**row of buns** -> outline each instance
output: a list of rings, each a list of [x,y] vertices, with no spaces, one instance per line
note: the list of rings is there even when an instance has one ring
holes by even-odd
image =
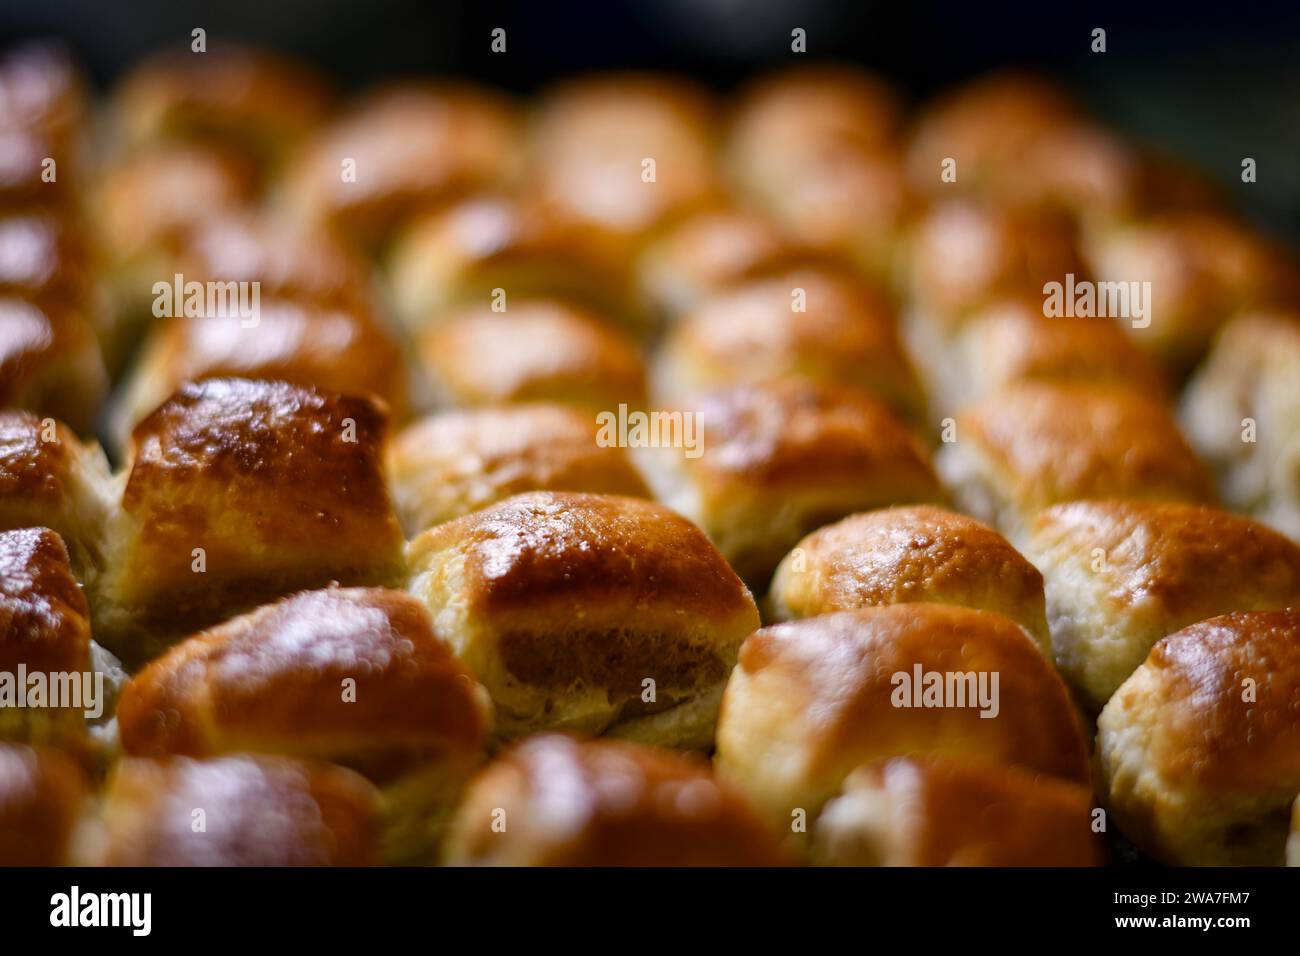
[[[562,83],[528,109],[495,92],[438,80],[391,85],[346,102],[312,71],[272,54],[229,48],[154,57],[120,82],[92,136],[88,90],[68,59],[41,47],[0,62],[0,130],[61,169],[50,183],[20,157],[0,194],[0,671],[93,672],[105,680],[107,709],[0,709],[0,863],[295,865],[449,862],[516,865],[1097,865],[1117,831],[1155,859],[1184,864],[1281,864],[1300,783],[1300,584],[1300,486],[1294,260],[1240,223],[1194,177],[1121,141],[1048,84],[1010,73],[975,82],[908,120],[894,91],[856,68],[805,67],[758,80],[729,107],[685,80],[631,74]],[[1041,314],[1042,285],[1066,277],[1152,281],[1160,303],[1149,325]],[[258,283],[259,314],[154,314],[156,283]],[[600,434],[601,415],[653,410],[695,441],[638,449]],[[966,705],[899,700],[898,675],[970,677]]]

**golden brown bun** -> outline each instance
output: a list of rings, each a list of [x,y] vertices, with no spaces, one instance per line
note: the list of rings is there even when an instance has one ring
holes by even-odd
[[[1281,611],[1236,612],[1195,624],[1159,641],[1145,661],[1114,694],[1099,718],[1098,755],[1113,818],[1126,836],[1155,858],[1177,865],[1281,865],[1284,859],[1290,807],[1300,789],[1300,609]]]
[[[365,866],[380,863],[379,795],[364,779],[347,770],[327,764],[276,757],[240,755],[202,761],[180,758],[165,760],[127,759],[116,765],[105,800],[103,866]]]
[[[1123,323],[1137,344],[1177,373],[1183,373],[1203,355],[1220,325],[1236,311],[1296,300],[1295,264],[1247,228],[1222,216],[1197,211],[1142,220],[1095,232],[1084,249],[1092,272],[1100,282],[1150,282],[1150,312],[1146,328]]]
[[[791,862],[752,808],[730,787],[714,778],[704,760],[649,747],[615,741],[583,741],[559,734],[542,734],[511,747],[477,778],[457,813],[449,839],[447,861],[454,865],[524,866],[771,866]]]
[[[909,260],[904,281],[914,299],[916,314],[912,320],[940,339],[953,333],[965,317],[1000,299],[1022,297],[1042,301],[1045,282],[1065,282],[1068,273],[1084,278],[1070,225],[1055,217],[1028,214],[992,205],[964,200],[951,200],[933,206],[917,224],[908,249]]]
[[[607,269],[579,231],[557,218],[554,213],[531,199],[492,193],[476,195],[417,219],[396,241],[388,265],[398,312],[406,324],[414,330],[443,320],[454,307],[489,304],[496,289],[502,289],[510,299],[555,298],[570,301],[616,316],[625,324],[637,328],[637,318],[630,313],[629,293],[622,278]]]
[[[969,607],[998,613],[1022,625],[1046,654],[1051,648],[1044,601],[1043,578],[1036,568],[991,528],[965,516],[938,507],[923,505],[887,509],[854,515],[807,535],[783,560],[774,577],[769,596],[776,620],[810,617],[826,613],[885,604],[928,602]]]
[[[528,401],[556,401],[598,411],[617,410],[621,403],[636,409],[645,407],[645,366],[633,342],[590,312],[552,300],[506,300],[506,312],[495,312],[488,303],[459,311],[419,334],[415,347],[442,403],[461,407]]]
[[[904,757],[867,765],[848,776],[842,794],[829,802],[816,823],[815,856],[822,864],[846,866],[1097,866],[1103,862],[1102,845],[1092,829],[1092,792],[1084,786],[1011,767],[997,767],[958,760]]]
[[[64,48],[56,43],[31,43],[6,52],[0,59],[0,206],[9,209],[40,206],[65,212],[73,211],[82,192],[84,164],[83,148],[88,106],[87,82]],[[47,170],[45,160],[55,160],[55,166]],[[52,180],[46,176],[49,171],[56,173]]]
[[[569,728],[691,748],[711,745],[718,698],[742,639],[758,626],[758,612],[749,592],[697,527],[661,505],[633,498],[573,493],[539,492],[520,495],[425,532],[409,545],[410,590],[432,610],[436,627],[489,691],[496,706],[498,737],[510,738],[546,728]]]
[[[895,331],[893,310],[886,299],[870,286],[826,270],[801,270],[753,280],[709,297],[674,324],[659,356],[656,385],[663,396],[676,400],[715,387],[786,377],[801,378],[820,383],[856,386],[878,397],[910,422],[923,419],[925,403],[921,387]]]
[[[915,189],[933,197],[959,192],[1025,208],[1060,209],[1085,219],[1111,219],[1133,211],[1144,196],[1143,166],[1139,154],[1115,136],[1085,119],[1075,105],[1058,89],[1038,76],[1003,70],[975,80],[940,98],[921,113],[909,144],[907,156],[909,176]],[[955,178],[944,178],[944,161],[956,159]]]
[[[674,319],[710,295],[732,284],[770,271],[798,256],[798,250],[769,219],[748,210],[724,206],[701,211],[668,228],[649,242],[637,259],[637,282],[639,293],[650,310],[661,317]]]
[[[992,392],[956,416],[954,440],[941,446],[935,465],[961,509],[995,526],[1014,542],[1020,542],[1036,514],[1050,505],[1078,499],[1125,498],[1214,503],[1216,496],[1210,475],[1188,445],[1160,399],[1132,387],[1104,384],[1023,382]]]
[[[17,681],[20,666],[29,675],[44,674],[52,682],[58,674],[82,674],[90,670],[90,627],[87,601],[73,576],[62,538],[45,527],[0,532],[0,672]],[[73,743],[84,726],[84,712],[92,706],[88,699],[83,708],[53,707],[60,700],[48,700],[40,707],[30,704],[26,707],[0,706],[0,739],[37,743],[68,744]]]
[[[529,170],[535,194],[562,219],[582,229],[612,268],[628,268],[637,243],[652,227],[715,198],[719,190],[713,159],[716,107],[706,91],[678,78],[630,73],[587,77],[567,81],[551,89],[540,102],[531,129]],[[645,160],[653,160],[653,179],[649,179],[651,171]]]
[[[306,66],[279,54],[231,46],[195,53],[188,50],[157,54],[134,67],[119,83],[113,95],[112,108],[120,137],[128,147],[166,138],[213,142],[247,151],[255,160],[268,161],[281,157],[288,148],[323,120],[333,104],[334,95],[321,76]]]
[[[1225,326],[1210,355],[1183,395],[1181,420],[1193,445],[1218,469],[1224,499],[1236,509],[1248,511],[1298,540],[1300,536],[1300,391],[1294,386],[1300,375],[1300,312],[1281,311],[1243,314]]]
[[[1166,502],[1118,501],[1081,501],[1049,508],[1037,517],[1026,545],[1026,552],[1044,573],[1054,652],[1059,669],[1093,711],[1099,711],[1160,638],[1190,624],[1228,612],[1300,607],[1300,546],[1253,520],[1206,507]]]
[[[258,213],[242,212],[207,217],[186,233],[178,267],[188,280],[258,282],[262,299],[279,298],[339,308],[363,309],[371,307],[374,299],[368,265],[355,250],[321,230],[311,230]]]
[[[650,498],[650,493],[624,448],[599,442],[599,427],[591,414],[559,404],[537,403],[437,413],[410,426],[396,436],[388,458],[388,473],[397,515],[411,537],[433,526],[476,511],[512,495],[528,491],[574,491]]]
[[[857,390],[789,380],[720,390],[684,403],[690,422],[699,423],[696,448],[654,448],[644,455],[651,484],[661,499],[699,524],[750,586],[763,591],[781,558],[808,532],[849,514],[892,504],[941,500],[942,494],[922,447],[882,403]]]
[[[329,226],[348,239],[373,248],[387,239],[406,221],[433,206],[477,189],[494,186],[513,177],[520,149],[518,124],[513,104],[494,92],[456,83],[410,82],[383,87],[362,99],[354,107],[311,137],[288,165],[282,185],[286,205],[307,223]]]
[[[931,364],[929,377],[936,396],[936,418],[941,418],[1000,387],[1024,380],[1064,382],[1129,384],[1157,397],[1168,390],[1159,368],[1134,344],[1113,319],[1043,315],[1041,300],[1026,299],[1001,301],[964,323],[951,347],[949,361]]]
[[[252,201],[254,190],[250,167],[227,151],[201,145],[181,143],[159,143],[120,160],[106,171],[97,188],[94,207],[95,223],[104,247],[114,263],[132,265],[143,260],[152,265],[160,251],[173,257],[180,249],[187,232],[214,216],[238,212]],[[147,293],[155,281],[170,279],[171,258],[145,275],[140,295]]]
[[[383,584],[401,578],[403,538],[389,501],[381,466],[387,423],[382,409],[368,398],[338,396],[282,383],[233,379],[210,379],[186,385],[133,429],[131,457],[122,481],[121,506],[109,531],[108,554],[95,601],[95,633],[108,647],[134,663],[150,658],[178,637],[289,592],[335,581],[345,584]]]
[[[87,319],[94,318],[97,305],[92,272],[94,264],[85,233],[67,216],[48,211],[26,211],[0,218],[0,296],[20,298],[45,305],[81,308],[89,313]]]
[[[107,389],[107,378],[95,332],[81,314],[61,306],[44,307],[16,298],[0,298],[0,406],[28,409],[42,416],[57,418],[82,433],[88,433],[92,428]]]
[[[67,427],[51,419],[42,419],[28,411],[0,410],[0,530],[46,526],[59,533],[66,545],[79,578],[84,582],[101,560],[105,518],[110,508],[109,465],[98,445],[83,445]]]
[[[1063,682],[1023,629],[1006,618],[984,611],[934,604],[901,604],[835,613],[767,627],[747,639],[725,692],[718,726],[716,762],[721,773],[739,785],[772,821],[785,827],[802,818],[813,821],[824,803],[839,792],[847,776],[859,765],[890,756],[953,756],[998,765],[1011,764],[1085,784],[1090,776],[1085,741]],[[940,707],[915,705],[936,671],[954,695]]]
[[[490,718],[486,696],[432,628],[427,610],[409,594],[385,589],[329,588],[299,593],[226,622],[181,642],[134,677],[122,694],[117,714],[123,749],[133,756],[187,755],[196,757],[243,751],[329,759],[385,779],[421,759],[465,760],[478,754],[485,739]]]
[[[410,412],[405,367],[399,344],[369,312],[263,298],[256,319],[247,320],[239,315],[216,315],[158,320],[115,408],[115,423],[122,445],[131,428],[173,394],[185,382],[216,377],[276,380],[348,395],[376,397],[382,401],[394,421],[401,422]]]
[[[759,80],[743,93],[731,125],[726,154],[727,172],[743,196],[773,217],[792,238],[814,249],[844,255],[875,277],[883,278],[906,220],[914,210],[896,143],[901,111],[897,95],[874,76],[847,66],[818,66],[786,70]]]
[[[74,835],[85,806],[89,788],[83,772],[72,760],[60,752],[0,742],[0,867],[61,866],[74,862]]]

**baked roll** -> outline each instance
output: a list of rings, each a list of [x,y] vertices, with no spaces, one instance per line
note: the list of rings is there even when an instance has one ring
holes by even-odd
[[[0,296],[24,299],[38,303],[84,310],[94,327],[98,305],[91,253],[81,233],[64,215],[48,211],[29,211],[0,218]]]
[[[994,530],[970,518],[932,505],[897,507],[853,515],[804,537],[778,566],[768,597],[775,620],[787,620],[877,605],[924,602],[962,606],[994,612],[1020,624],[1046,654],[1051,651],[1044,596],[1043,577],[1033,565]]]
[[[1031,213],[963,198],[935,204],[916,224],[910,236],[900,279],[914,305],[910,320],[915,354],[924,354],[925,348],[941,346],[968,317],[993,303],[1008,298],[1043,302],[1046,282],[1065,283],[1069,274],[1086,279],[1076,248],[1074,230],[1068,222],[1052,215]]]
[[[1158,860],[1177,865],[1281,865],[1284,861],[1290,810],[1300,786],[1300,609],[1234,613],[1194,624],[1161,640],[1111,699],[1098,720],[1098,759],[1112,817],[1126,836]]]
[[[1099,282],[1148,283],[1148,311],[1139,321],[1120,321],[1138,345],[1167,365],[1176,374],[1183,374],[1202,357],[1222,323],[1237,311],[1298,302],[1295,264],[1253,232],[1222,216],[1201,211],[1159,216],[1092,232],[1083,248],[1091,271]]]
[[[311,230],[262,214],[244,212],[219,215],[205,219],[186,232],[179,256],[178,269],[190,280],[259,283],[261,299],[284,299],[335,308],[373,309],[374,298],[369,267],[357,252],[322,230]]]
[[[501,95],[468,85],[412,82],[388,86],[372,93],[307,140],[288,164],[280,188],[282,203],[305,223],[331,227],[341,236],[372,249],[389,239],[401,225],[425,210],[475,190],[505,184],[517,174],[520,149],[518,121],[514,106]]]
[[[763,592],[781,558],[808,532],[852,513],[893,504],[942,500],[942,492],[921,445],[884,405],[859,390],[788,380],[718,390],[685,403],[679,438],[636,452],[656,496],[701,526],[750,587]]]
[[[456,815],[448,840],[447,859],[452,865],[617,867],[624,866],[764,866],[790,862],[765,824],[737,793],[711,774],[707,763],[698,758],[619,741],[584,741],[560,734],[541,734],[513,746],[487,768],[469,790]]]
[[[1102,845],[1093,830],[1093,799],[1088,787],[1011,767],[995,767],[961,760],[900,757],[859,768],[848,777],[841,794],[829,802],[816,822],[814,858],[824,865],[933,867],[950,866],[1000,867],[1047,866],[1097,866],[1103,862]]]
[[[615,317],[630,329],[639,329],[641,322],[632,307],[624,279],[607,268],[580,233],[537,202],[496,192],[474,196],[419,218],[396,240],[388,264],[397,311],[412,330],[440,322],[457,307],[489,304],[498,288],[510,298],[554,298],[576,303]]]
[[[1300,395],[1294,385],[1300,372],[1300,312],[1247,313],[1232,320],[1223,330],[1207,360],[1184,391],[1180,418],[1192,444],[1216,468],[1225,500],[1236,509],[1247,511],[1300,540]]]
[[[887,300],[871,287],[825,270],[799,270],[747,282],[712,296],[681,318],[671,329],[660,352],[656,370],[656,385],[660,394],[674,401],[716,387],[785,377],[804,378],[815,382],[855,386],[876,396],[909,421],[918,422],[924,419],[925,402],[921,387],[896,333],[893,312]]]
[[[425,607],[405,593],[382,589],[332,588],[298,593],[186,639],[142,670],[124,689],[116,712],[123,751],[134,756],[179,755],[205,757],[241,751],[326,759],[349,767],[386,787],[389,857],[407,862],[428,857],[459,790],[481,759],[491,714],[487,694],[453,656],[446,642],[435,632]]]
[[[133,664],[149,659],[182,635],[289,592],[335,581],[346,584],[383,584],[401,578],[403,535],[391,508],[382,470],[386,417],[372,399],[343,397],[283,383],[234,379],[209,379],[185,385],[135,427],[127,469],[119,480],[121,504],[109,526],[105,567],[95,597],[95,630],[102,642]]]
[[[257,866],[365,866],[380,863],[379,794],[359,775],[329,764],[278,757],[237,755],[211,760],[171,759],[165,760],[125,759],[114,768],[105,800],[99,866]]]
[[[45,526],[57,532],[63,538],[79,581],[88,581],[102,560],[105,523],[112,504],[108,461],[97,444],[83,444],[65,425],[24,411],[0,410],[0,531]]]
[[[650,498],[650,492],[625,449],[612,442],[601,442],[601,429],[591,414],[560,404],[535,403],[437,413],[410,426],[396,436],[388,456],[388,472],[395,510],[409,536],[480,509],[519,493],[530,491],[572,491]]]
[[[1287,846],[1287,865],[1291,867],[1300,867],[1300,797],[1298,797],[1292,811],[1291,834]]]
[[[948,350],[918,357],[935,397],[931,404],[940,418],[1007,384],[1026,380],[1086,383],[1090,382],[1128,384],[1158,397],[1168,390],[1158,366],[1109,318],[1043,315],[1041,301],[1006,300],[989,307],[962,324]]]
[[[94,426],[108,386],[107,375],[95,333],[82,314],[62,306],[42,306],[21,299],[0,297],[0,407],[27,409],[40,415],[56,418],[81,433],[89,433]]]
[[[282,158],[286,150],[324,120],[333,105],[334,93],[321,76],[310,68],[283,55],[255,49],[225,46],[198,53],[178,51],[156,54],[134,67],[119,83],[113,94],[111,109],[118,136],[126,148],[163,139],[191,140],[238,148],[263,165]]]
[[[8,208],[42,206],[70,212],[81,194],[80,181],[84,166],[84,130],[86,125],[88,96],[86,79],[62,46],[54,43],[32,43],[6,52],[0,59],[0,204]],[[45,159],[55,159],[57,175],[51,181],[46,175]]]
[[[88,604],[71,571],[65,546],[58,535],[45,527],[0,532],[0,672],[14,682],[8,693],[24,695],[21,703],[0,693],[0,739],[30,743],[74,746],[79,742],[87,713],[106,702],[95,699],[81,679],[90,669],[90,628]],[[29,678],[39,676],[38,699],[28,700]],[[68,688],[78,699],[64,699],[62,689]],[[65,683],[61,675],[74,675],[77,684]],[[91,694],[81,697],[86,688]]]
[[[430,607],[439,630],[491,694],[496,708],[496,734],[506,739],[549,728],[565,728],[687,748],[705,749],[711,744],[719,697],[741,641],[758,626],[758,613],[750,593],[703,534],[686,519],[660,505],[632,498],[574,493],[538,492],[519,495],[421,534],[409,545],[410,591]]]
[[[1188,445],[1161,401],[1148,393],[1119,385],[1024,382],[994,391],[956,415],[950,441],[942,444],[934,463],[957,504],[963,510],[997,528],[1015,543],[1021,541],[1036,513],[1051,505],[1078,499],[1125,498],[1214,503],[1215,495],[1211,476]]]
[[[1202,506],[1167,502],[1125,501],[1081,501],[1052,507],[1039,515],[1026,542],[1026,553],[1044,573],[1053,648],[1059,669],[1093,711],[1099,711],[1160,638],[1198,621],[1229,612],[1300,607],[1300,546],[1253,520]]]
[[[704,90],[682,79],[630,73],[578,78],[563,83],[545,93],[533,119],[530,138],[530,185],[542,202],[583,233],[613,269],[628,269],[638,243],[654,227],[718,197],[720,188],[714,164],[715,104]]]
[[[214,315],[158,320],[116,404],[113,416],[117,440],[124,446],[133,426],[169,398],[182,383],[212,377],[277,380],[336,393],[380,398],[394,421],[402,422],[409,411],[405,363],[398,343],[370,312],[281,300],[263,300],[253,320],[237,315]]]
[[[1144,169],[1140,155],[1113,135],[1089,121],[1062,91],[1038,76],[1002,70],[968,83],[926,107],[920,114],[907,149],[908,174],[915,189],[934,198],[954,191],[1024,208],[1059,209],[1084,219],[1113,219],[1134,211],[1144,197]],[[945,160],[956,160],[955,177],[943,177]]]
[[[840,612],[766,627],[746,640],[725,691],[718,727],[716,761],[720,773],[740,786],[770,820],[796,834],[811,826],[825,803],[840,792],[849,774],[862,764],[894,756],[949,756],[998,766],[1013,765],[1085,785],[1089,782],[1088,752],[1064,683],[1022,627],[997,614],[966,608],[926,603],[893,605]]]
[[[77,831],[86,809],[90,789],[84,773],[74,761],[59,751],[0,742],[0,867],[52,867],[77,862]]]
[[[589,311],[551,300],[507,300],[506,312],[496,312],[487,304],[462,309],[418,334],[415,348],[441,405],[465,407],[531,401],[555,401],[597,411],[617,411],[621,404],[638,410],[645,407],[646,381],[644,363],[633,341]]]
[[[771,220],[752,211],[730,207],[718,207],[698,212],[669,227],[652,239],[638,256],[636,266],[638,293],[649,311],[659,317],[674,320],[707,297],[731,285],[775,270],[800,257],[800,251]]]

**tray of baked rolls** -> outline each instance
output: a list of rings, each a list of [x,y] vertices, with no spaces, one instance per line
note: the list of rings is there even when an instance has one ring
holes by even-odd
[[[988,866],[1281,865],[1300,862],[1300,282],[1294,251],[1254,228],[1194,171],[1126,139],[1051,80],[995,71],[915,105],[866,68],[801,60],[724,94],[682,76],[643,72],[576,76],[523,97],[448,77],[407,78],[349,91],[282,53],[206,41],[197,34],[96,90],[68,51],[36,43],[7,51],[0,77],[0,865]]]

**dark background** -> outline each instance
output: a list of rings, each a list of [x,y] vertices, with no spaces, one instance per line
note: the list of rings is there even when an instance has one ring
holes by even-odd
[[[525,93],[561,75],[604,68],[649,67],[684,71],[725,90],[762,69],[791,62],[790,30],[797,25],[808,31],[808,58],[836,58],[861,63],[888,75],[918,99],[998,65],[1030,66],[1060,77],[1107,119],[1136,137],[1186,155],[1241,199],[1243,209],[1264,227],[1300,240],[1300,0],[1208,3],[1012,0],[957,3],[920,0],[541,0],[506,2],[403,0],[131,0],[5,0],[0,3],[0,43],[50,36],[62,38],[83,58],[99,83],[107,83],[126,65],[162,45],[187,43],[193,26],[207,28],[209,40],[238,39],[290,51],[328,69],[348,88],[401,73],[456,73]],[[489,53],[489,32],[498,25],[508,31],[508,53],[503,56]],[[1259,181],[1251,186],[1239,182],[1242,157],[1257,159]],[[1106,27],[1108,53],[1090,53],[1091,29]]]

